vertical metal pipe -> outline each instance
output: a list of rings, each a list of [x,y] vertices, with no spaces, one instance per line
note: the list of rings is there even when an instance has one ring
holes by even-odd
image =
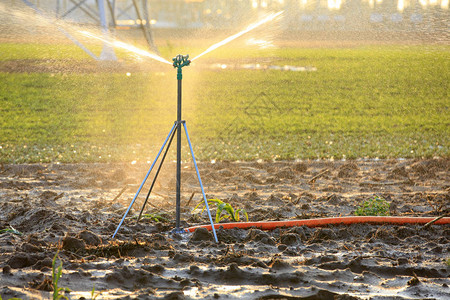
[[[105,2],[107,0],[98,0],[97,3],[98,3],[98,7],[100,18],[100,22],[102,30],[102,34],[105,41],[110,41],[111,38],[109,29],[106,15]],[[105,42],[103,42],[102,52],[101,52],[100,56],[100,60],[113,61],[117,61],[117,57],[116,56],[113,48],[109,43]]]
[[[56,4],[56,8],[55,17],[57,18],[59,17],[60,7],[60,0],[57,0]]]
[[[177,154],[176,177],[176,231],[180,231],[180,221],[181,191],[181,114],[182,108],[181,110],[182,100],[182,84],[181,67],[178,70],[178,88],[177,111]]]

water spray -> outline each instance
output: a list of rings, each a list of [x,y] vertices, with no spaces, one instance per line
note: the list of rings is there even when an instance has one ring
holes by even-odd
[[[218,242],[217,236],[204,189],[193,150],[192,144],[187,130],[186,121],[182,120],[182,68],[190,65],[189,55],[178,55],[173,58],[173,67],[177,69],[178,90],[177,99],[177,119],[170,131],[144,179],[114,233],[112,237],[115,237],[128,213],[141,191],[150,174],[164,149],[164,153],[162,157],[150,188],[148,192],[138,218],[138,222],[140,220],[143,212],[160,171],[176,132],[177,138],[176,183],[176,226],[172,233],[186,233],[185,229],[181,228],[181,136],[181,127],[183,126],[189,146],[202,194],[209,218],[214,236],[215,241]]]
[[[216,49],[227,44],[245,34],[257,28],[262,25],[271,21],[282,15],[285,11],[279,11],[279,12],[270,14],[265,17],[257,22],[250,25],[245,29],[213,45],[208,48],[203,52],[195,57],[191,61],[187,58],[183,61],[181,58],[185,56],[181,55],[176,56],[173,60],[173,66],[178,68],[181,75],[181,68],[190,64],[190,62],[195,60]],[[106,44],[123,49],[136,54],[167,64],[172,64],[162,57],[154,53],[149,52],[138,48],[129,44],[117,40],[111,39],[106,39],[103,37],[92,33],[87,31],[78,31],[82,34],[87,37],[99,40]],[[180,61],[178,57],[180,57]]]
[[[105,39],[105,38],[95,34],[88,31],[78,31],[82,34],[87,37],[99,40],[106,44],[110,45],[114,47],[120,48],[139,55],[150,58],[163,63],[168,64],[170,65],[171,63],[165,59],[158,55],[138,48],[132,45],[113,39]]]
[[[278,11],[280,12],[270,14],[261,20],[255,23],[250,25],[245,29],[219,42],[211,46],[203,52],[192,59],[192,61],[193,61],[210,52],[236,39],[241,36],[258,27],[268,22],[273,20],[282,14],[283,14],[284,11]]]

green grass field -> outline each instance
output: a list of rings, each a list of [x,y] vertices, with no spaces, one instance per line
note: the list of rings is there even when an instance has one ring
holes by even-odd
[[[448,156],[450,143],[449,83],[450,79],[450,47],[434,45],[413,46],[397,45],[381,45],[346,48],[284,48],[253,52],[247,58],[243,50],[222,49],[212,53],[199,62],[239,63],[244,62],[263,62],[269,65],[311,66],[318,69],[314,72],[291,72],[276,70],[213,70],[194,65],[183,69],[183,117],[187,122],[197,158],[201,160],[215,159],[219,160],[348,158],[375,157],[383,158]],[[169,66],[160,65],[153,71],[134,71],[135,62],[117,72],[70,72],[70,64],[96,64],[73,45],[18,44],[0,44],[0,64],[21,64],[20,72],[0,72],[0,163],[36,162],[143,161],[152,160],[176,119],[176,71]],[[26,71],[26,62],[50,68],[52,64],[68,65],[68,72]],[[162,49],[163,56],[170,57],[169,50],[183,53],[201,53],[198,49]],[[120,57],[129,60],[127,54],[119,52]]]

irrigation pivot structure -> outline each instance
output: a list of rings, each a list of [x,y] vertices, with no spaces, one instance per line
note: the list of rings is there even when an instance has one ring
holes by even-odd
[[[182,119],[182,68],[190,65],[189,55],[177,55],[173,60],[173,67],[177,69],[177,78],[178,82],[177,89],[177,118],[172,127],[157,155],[128,208],[123,216],[112,237],[114,238],[119,230],[129,211],[137,198],[160,156],[163,151],[164,152],[154,176],[153,180],[142,207],[138,218],[138,222],[140,220],[155,183],[175,135],[177,135],[176,170],[176,228],[171,232],[176,233],[183,233],[187,232],[181,227],[181,151],[182,126],[186,135],[197,176],[208,215],[212,228],[215,241],[218,242],[217,236],[204,189],[190,139],[187,128],[186,121]]]
[[[51,23],[55,23],[59,30],[70,40],[90,56],[96,60],[103,60],[116,61],[117,59],[114,50],[108,42],[103,42],[102,51],[98,57],[84,45],[55,22],[60,20],[67,21],[75,21],[90,24],[96,24],[100,26],[104,41],[111,41],[111,33],[110,28],[118,28],[122,16],[135,19],[136,24],[142,32],[150,50],[155,53],[159,53],[158,49],[155,44],[150,23],[148,4],[148,0],[127,0],[121,1],[122,7],[116,4],[116,0],[43,0],[39,1],[27,0],[20,0],[25,4],[42,16],[48,18]]]

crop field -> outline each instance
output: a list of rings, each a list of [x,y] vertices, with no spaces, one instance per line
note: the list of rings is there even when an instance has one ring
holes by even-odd
[[[450,142],[449,84],[450,80],[450,47],[442,45],[361,45],[356,47],[276,48],[246,53],[244,49],[219,49],[183,70],[183,117],[186,121],[197,158],[201,160],[246,160],[374,158],[397,158],[448,157]],[[0,43],[0,163],[39,162],[149,161],[153,158],[176,119],[176,71],[168,65],[133,58],[130,54],[118,51],[120,65],[99,65],[73,45]],[[169,58],[179,53],[200,53],[202,49],[168,45],[160,48],[163,57]],[[295,72],[269,68],[284,65],[304,67],[305,71]],[[257,65],[268,68],[256,70],[248,67]],[[212,68],[219,63],[221,68]],[[236,67],[248,64],[246,68]]]

